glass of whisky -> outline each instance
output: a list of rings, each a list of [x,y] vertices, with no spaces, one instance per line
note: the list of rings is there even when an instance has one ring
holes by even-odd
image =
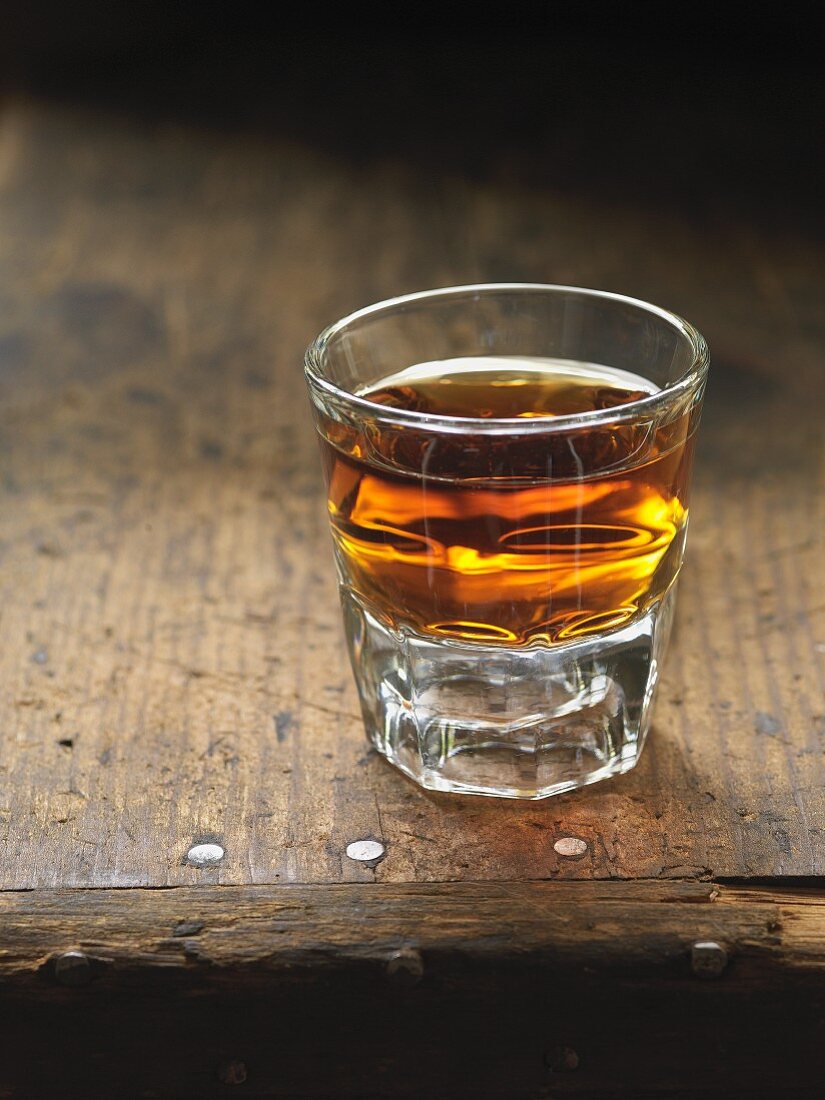
[[[347,641],[368,735],[380,753],[429,790],[540,799],[627,771],[637,762],[650,722],[654,692],[668,638],[685,542],[692,458],[708,364],[707,344],[692,326],[666,310],[616,294],[551,285],[495,284],[451,288],[410,295],[365,308],[326,328],[307,351],[306,372],[321,447]]]

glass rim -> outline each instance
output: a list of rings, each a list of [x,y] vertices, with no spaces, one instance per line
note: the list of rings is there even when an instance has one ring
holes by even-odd
[[[706,341],[696,328],[676,313],[643,300],[613,292],[567,285],[524,282],[500,282],[450,286],[400,295],[365,306],[326,326],[307,348],[304,360],[304,370],[308,383],[340,401],[370,415],[421,429],[434,428],[448,432],[493,434],[503,432],[518,434],[561,432],[580,427],[609,424],[634,420],[668,406],[697,386],[706,375],[709,364],[709,351]],[[449,416],[387,406],[350,392],[324,377],[321,371],[321,358],[333,338],[358,321],[400,305],[475,292],[490,293],[519,291],[553,293],[563,292],[629,305],[662,319],[687,339],[693,351],[691,366],[673,382],[650,394],[622,405],[550,417],[498,417],[482,418]]]

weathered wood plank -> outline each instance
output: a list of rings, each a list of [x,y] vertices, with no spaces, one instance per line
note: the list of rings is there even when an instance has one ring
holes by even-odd
[[[724,887],[684,882],[631,883],[615,882],[343,885],[5,892],[0,897],[4,950],[0,957],[0,1000],[4,1022],[0,1042],[0,1089],[25,1096],[207,1096],[242,1074],[251,1095],[368,1097],[399,1096],[532,1098],[568,1094],[602,1097],[658,1095],[713,1088],[715,1095],[742,1096],[820,1087],[825,1064],[822,1030],[825,959],[825,901],[821,892]],[[691,949],[697,940],[714,940],[725,947],[729,962],[716,977],[702,979],[691,966]],[[62,952],[82,952],[69,967]]]
[[[80,950],[91,963],[88,981],[113,990],[136,975],[147,989],[153,981],[176,981],[181,989],[268,987],[272,980],[292,982],[348,967],[353,976],[385,974],[388,964],[405,950],[420,957],[415,979],[441,980],[460,971],[463,983],[475,983],[473,963],[490,963],[515,970],[545,968],[556,976],[586,973],[633,985],[652,982],[681,985],[692,980],[691,949],[696,941],[716,941],[726,948],[725,989],[755,989],[763,983],[774,989],[778,974],[785,988],[825,975],[825,898],[819,891],[762,889],[678,882],[613,882],[372,884],[244,887],[184,887],[156,890],[7,891],[0,894],[3,946],[0,958],[0,981],[7,992],[20,989],[51,998],[62,983],[53,963],[65,951]]]
[[[463,181],[436,185],[402,164],[345,164],[285,142],[267,144],[20,103],[4,111],[0,160],[0,683],[2,887],[230,884],[747,877],[821,874],[825,863],[822,666],[825,659],[821,440],[817,413],[823,340],[817,295],[798,292],[822,261],[816,242],[767,233],[750,244],[723,211],[692,227],[669,215],[548,190]],[[299,373],[302,347],[324,322],[363,302],[411,289],[481,278],[526,278],[599,285],[653,298],[686,314],[704,330],[717,357],[700,449],[693,523],[676,630],[651,741],[635,774],[538,806],[449,799],[421,793],[366,751],[342,645],[315,450]],[[228,853],[218,870],[198,871],[182,862],[191,843],[218,838]],[[344,856],[348,841],[376,835],[387,844],[387,858],[373,869]],[[589,842],[585,859],[568,861],[554,853],[553,841],[570,834]]]

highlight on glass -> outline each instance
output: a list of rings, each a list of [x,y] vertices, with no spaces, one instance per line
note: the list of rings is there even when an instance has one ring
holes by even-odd
[[[653,698],[669,633],[687,528],[692,459],[709,359],[705,341],[691,325],[664,309],[617,294],[533,283],[455,287],[410,295],[363,309],[327,328],[307,350],[306,373],[322,454],[346,635],[368,736],[382,754],[423,786],[435,790],[538,799],[624,772],[636,764],[650,723]]]

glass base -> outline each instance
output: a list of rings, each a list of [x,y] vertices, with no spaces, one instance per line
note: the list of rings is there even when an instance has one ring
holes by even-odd
[[[427,790],[526,799],[542,799],[629,771],[639,758],[650,721],[652,697],[671,624],[675,599],[675,583],[661,600],[624,628],[565,645],[511,648],[428,638],[406,630],[393,630],[379,620],[359,595],[342,587],[345,627],[368,737],[384,756]]]

